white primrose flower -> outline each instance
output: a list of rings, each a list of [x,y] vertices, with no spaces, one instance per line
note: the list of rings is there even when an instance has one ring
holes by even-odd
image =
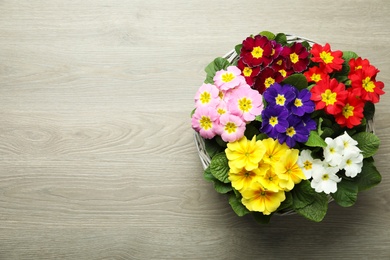
[[[343,155],[350,156],[350,154],[356,155],[356,156],[361,153],[361,151],[357,146],[358,142],[351,137],[349,136],[347,132],[344,132],[344,134],[339,136],[335,139],[339,144],[339,145],[343,147]]]
[[[323,166],[322,167],[318,167],[314,172],[313,170],[312,176],[311,187],[315,189],[316,192],[323,192],[327,194],[333,193],[337,191],[337,183],[341,181],[341,177],[340,179],[336,174],[339,170],[339,169],[335,167],[331,167]]]
[[[311,151],[309,150],[302,150],[299,156],[298,160],[298,164],[300,168],[301,168],[307,179],[310,179],[312,176],[312,172],[318,167],[322,167],[323,164],[321,160],[317,159],[313,159],[311,155]]]
[[[343,151],[343,147],[341,143],[336,141],[337,140],[328,137],[328,138],[325,139],[325,141],[327,144],[327,145],[324,149],[324,154],[325,162],[332,166],[337,167],[339,167],[340,164],[342,159]]]
[[[363,163],[363,155],[359,153],[360,154],[355,155],[354,153],[350,153],[348,156],[344,155],[340,164],[340,168],[345,170],[345,175],[352,178],[356,177],[358,173],[360,173],[362,169]]]

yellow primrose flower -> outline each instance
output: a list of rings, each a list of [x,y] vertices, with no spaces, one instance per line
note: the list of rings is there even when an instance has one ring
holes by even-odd
[[[251,188],[243,190],[241,193],[243,197],[242,202],[248,210],[261,212],[266,215],[268,215],[277,210],[281,203],[281,202],[285,200],[285,192],[281,190],[277,192],[273,192],[265,189],[260,183],[254,182],[251,187]]]
[[[240,170],[244,168],[248,171],[258,168],[258,164],[263,157],[265,152],[265,148],[261,140],[256,141],[256,135],[250,141],[244,136],[239,140],[234,142],[228,143],[225,152],[229,161],[229,166],[232,172],[235,173],[239,172]]]
[[[286,143],[280,144],[278,140],[274,140],[273,138],[263,139],[262,141],[266,149],[266,151],[263,158],[264,162],[265,162],[272,165],[278,161],[280,160],[280,159],[285,153],[289,148]]]
[[[229,172],[229,173],[228,177],[231,182],[232,188],[233,186],[236,190],[240,190],[248,188],[252,183],[253,182],[260,178],[261,174],[263,174],[261,170],[258,168],[248,171],[244,168],[237,173],[235,173]]]
[[[277,192],[281,189],[279,185],[279,178],[278,176],[270,166],[271,165],[265,164],[263,164],[266,169],[263,175],[262,174],[258,180],[258,181],[264,188],[270,191]]]
[[[279,186],[285,190],[289,190],[293,189],[294,185],[299,183],[302,179],[306,179],[306,178],[302,170],[298,164],[298,158],[299,150],[295,149],[288,149],[285,153],[275,165],[275,172],[279,178]]]

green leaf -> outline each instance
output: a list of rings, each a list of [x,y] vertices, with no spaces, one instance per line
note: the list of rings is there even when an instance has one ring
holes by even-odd
[[[366,132],[360,132],[356,134],[351,137],[358,142],[358,143],[357,147],[362,150],[363,157],[366,158],[373,156],[377,151],[379,147],[380,143],[379,139],[375,134]]]
[[[225,149],[219,145],[215,138],[212,139],[204,139],[205,144],[205,148],[207,153],[210,157],[211,158],[217,154],[223,151]]]
[[[263,224],[267,224],[269,223],[272,216],[272,214],[268,215],[264,215],[263,213],[259,212],[253,212],[252,215],[257,222]]]
[[[310,133],[309,137],[305,145],[311,147],[326,147],[327,145],[325,141],[319,135],[317,131],[312,130]]]
[[[357,183],[348,179],[342,179],[337,185],[337,191],[331,195],[338,204],[343,207],[349,207],[355,204],[357,197],[358,191],[358,187]]]
[[[261,140],[268,139],[269,137],[269,136],[263,133],[259,134],[256,136],[256,141]]]
[[[258,34],[266,37],[270,40],[274,40],[275,39],[275,35],[271,32],[267,31],[263,31]]]
[[[231,65],[230,64],[227,59],[221,57],[217,57],[214,61],[209,64],[205,69],[205,71],[207,74],[206,80],[203,82],[206,83],[214,84],[214,80],[213,79],[217,71],[224,69]]]
[[[302,74],[295,74],[291,75],[282,81],[282,83],[291,85],[295,87],[300,90],[304,89],[308,87],[308,83],[306,77]]]
[[[347,64],[349,63],[347,62],[351,61],[349,60],[353,58],[357,58],[359,57],[355,52],[349,51],[344,51],[342,57]]]
[[[224,183],[229,183],[230,181],[228,178],[229,167],[228,164],[228,160],[225,153],[221,152],[213,157],[211,160],[210,165],[210,169],[211,173],[215,178]]]
[[[287,43],[287,38],[285,34],[283,33],[278,33],[275,37],[275,41],[283,45],[286,45]]]
[[[210,167],[209,165],[205,170],[204,173],[204,179],[207,181],[213,181],[218,180],[211,174]]]
[[[230,183],[223,183],[217,180],[215,180],[214,183],[214,187],[217,192],[223,194],[225,194],[231,191],[232,191],[232,187]]]
[[[291,192],[285,192],[285,196],[286,198],[282,203],[281,201],[281,205],[278,207],[277,211],[281,211],[282,214],[283,210],[292,208],[293,200]]]
[[[356,182],[358,186],[358,190],[361,191],[369,189],[375,186],[380,183],[382,178],[379,172],[376,168],[372,157],[363,160],[363,165],[361,173],[359,173],[355,179]]]
[[[368,120],[372,120],[374,118],[375,112],[375,105],[371,102],[367,101],[365,104],[364,109],[364,117]]]
[[[310,44],[306,41],[301,42],[301,44],[308,50],[312,49],[311,48]]]
[[[247,138],[251,140],[253,137],[254,136],[259,134],[260,133],[259,129],[254,126],[251,124],[247,124],[246,127],[244,134]]]
[[[326,194],[322,193],[317,193],[310,185],[309,181],[306,180],[295,186],[293,190],[291,191],[293,199],[293,209],[299,214],[312,221],[319,222],[325,217],[327,211],[328,205],[328,198]]]
[[[242,44],[239,44],[235,46],[235,52],[239,55],[241,52]]]
[[[238,199],[234,193],[230,193],[229,198],[229,203],[234,211],[238,216],[243,216],[249,213],[251,212],[244,206],[239,198]]]

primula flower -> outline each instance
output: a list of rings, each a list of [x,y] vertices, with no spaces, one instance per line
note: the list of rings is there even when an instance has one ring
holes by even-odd
[[[326,78],[327,74],[322,70],[318,67],[316,66],[314,66],[310,68],[305,72],[303,73],[306,78],[308,82],[313,82],[317,83],[325,78]]]
[[[309,132],[313,130],[316,130],[317,128],[317,126],[316,121],[311,118],[310,114],[306,114],[302,116],[302,120],[305,126]]]
[[[229,171],[228,175],[228,179],[231,181],[232,187],[239,191],[243,189],[246,189],[250,187],[253,182],[258,180],[262,174],[265,174],[259,170],[261,169],[256,168],[250,171],[248,171],[244,168],[242,169],[236,173]]]
[[[302,170],[298,164],[298,158],[299,150],[295,149],[288,149],[285,153],[275,165],[275,172],[279,178],[279,186],[283,189],[288,191],[293,189],[294,185],[300,183],[302,179],[306,179],[306,178]]]
[[[218,88],[214,85],[210,84],[206,84],[204,83],[198,90],[195,96],[195,99],[196,107],[203,106],[209,106],[216,107],[219,101],[219,92]]]
[[[261,66],[259,65],[267,66],[271,63],[273,52],[272,54],[273,47],[271,42],[265,36],[257,35],[253,37],[248,37],[243,41],[240,56],[244,60],[242,61],[250,67]]]
[[[339,167],[342,159],[343,151],[343,147],[340,142],[338,142],[334,139],[328,137],[324,139],[327,145],[324,149],[324,154],[325,162],[326,162],[330,165],[335,167]]]
[[[230,168],[232,172],[237,172],[241,169],[245,168],[248,172],[258,167],[258,165],[265,153],[265,149],[264,145],[260,140],[256,142],[256,136],[253,137],[252,140],[248,140],[245,136],[239,140],[231,143],[227,143],[227,147],[225,150],[226,155],[229,161],[228,163]]]
[[[286,57],[287,66],[288,68],[292,67],[295,72],[300,72],[304,71],[307,67],[309,63],[309,54],[310,54],[306,48],[299,42],[294,42],[291,47],[289,47],[285,46],[281,54],[282,56]]]
[[[355,71],[360,70],[364,67],[366,68],[367,67],[371,66],[369,61],[367,59],[363,59],[360,57],[356,58],[356,59],[354,58],[350,59],[348,63],[350,68],[349,74],[353,74]]]
[[[361,154],[353,155],[355,154],[349,154],[348,156],[344,155],[340,164],[340,168],[345,170],[345,174],[348,178],[349,177],[353,178],[357,176],[357,174],[361,172],[363,164],[363,155]]]
[[[218,133],[225,142],[233,142],[243,137],[246,126],[245,122],[239,117],[228,113],[224,113],[226,114],[221,115],[219,119],[219,125],[217,131]]]
[[[341,70],[344,61],[342,58],[343,53],[340,51],[331,51],[330,45],[327,42],[324,47],[318,44],[314,44],[310,52],[311,52],[312,56],[311,60],[320,64],[320,68],[324,71],[328,73],[335,71]]]
[[[268,167],[264,174],[260,176],[260,177],[257,181],[267,190],[275,192],[277,192],[280,190],[282,190],[279,185],[279,179],[278,175],[274,172],[270,166],[268,164]]]
[[[313,157],[311,155],[311,151],[309,150],[302,150],[300,153],[298,160],[298,164],[299,166],[302,170],[305,175],[306,179],[310,179],[311,178],[313,173],[318,166],[322,166],[322,161],[318,159],[313,159]]]
[[[254,85],[256,76],[258,75],[260,71],[260,67],[250,67],[245,64],[241,58],[238,61],[237,66],[241,71],[242,77],[243,75],[245,79],[247,84],[252,87]]]
[[[332,79],[327,78],[318,82],[310,91],[312,94],[311,98],[315,103],[315,110],[324,109],[328,114],[335,115],[341,112],[344,104],[345,98],[346,100],[348,94],[343,83],[339,83],[336,79],[332,78]]]
[[[251,89],[247,84],[246,87],[241,87],[235,90],[233,95],[232,93],[231,98],[228,102],[229,111],[233,114],[241,117],[247,122],[253,121],[257,115],[260,115],[263,109],[262,95],[255,90]]]
[[[275,83],[279,83],[283,80],[283,76],[279,73],[281,72],[276,71],[269,67],[265,68],[261,71],[256,79],[255,83],[253,87],[255,89],[260,93],[264,93],[265,90]]]
[[[336,175],[339,170],[338,168],[334,167],[323,166],[321,167],[317,167],[315,171],[314,170],[312,174],[311,187],[315,189],[316,192],[323,192],[327,194],[333,193],[337,191],[337,183],[341,181],[341,178],[340,178]]]
[[[364,101],[359,98],[357,98],[355,94],[351,93],[348,90],[349,94],[347,100],[346,100],[344,105],[342,106],[342,110],[340,114],[335,115],[335,119],[338,124],[342,127],[353,128],[353,127],[361,124],[361,120],[363,119]]]
[[[368,66],[358,70],[348,76],[351,81],[352,90],[356,96],[359,96],[362,100],[369,101],[373,103],[378,103],[380,99],[380,95],[382,95],[386,92],[383,91],[384,83],[380,81],[376,81],[376,77],[378,70],[373,66]]]
[[[230,66],[226,68],[228,69],[227,70],[223,70],[217,71],[213,79],[216,86],[221,90],[226,90],[234,88],[244,83],[246,83],[245,78],[241,75],[241,71],[238,67],[234,66]]]
[[[355,156],[362,152],[361,151],[358,147],[357,148],[358,142],[348,135],[349,134],[345,131],[343,135],[341,135],[334,139],[338,142],[343,149],[343,155],[349,156],[351,154]]]
[[[285,133],[279,133],[278,138],[279,142],[284,143],[284,142],[291,148],[295,146],[297,141],[298,142],[300,143],[304,143],[308,140],[310,131],[305,127],[304,123],[300,117],[294,115],[290,115],[287,119],[289,124],[288,128],[287,128]]]
[[[283,46],[279,43],[274,40],[271,40],[270,42],[272,46],[271,56],[272,60],[274,60],[278,58],[283,49]]]
[[[279,106],[289,108],[289,107],[292,102],[296,97],[294,89],[294,87],[290,85],[283,85],[283,86],[277,83],[275,83],[264,92],[264,98],[267,102],[269,106]]]
[[[308,89],[303,89],[300,91],[295,88],[293,88],[295,92],[295,98],[291,104],[291,112],[296,115],[298,116],[302,116],[306,113],[310,113],[314,111],[315,106],[313,101],[311,99],[311,93]]]
[[[275,165],[273,164],[281,159],[280,158],[285,154],[285,152],[290,148],[284,143],[281,144],[279,141],[272,139],[274,138],[269,138],[262,140],[266,150],[263,159],[264,162],[271,165]]]
[[[210,139],[214,137],[217,133],[217,125],[218,125],[217,121],[219,117],[219,115],[213,107],[209,107],[199,106],[195,111],[192,117],[191,121],[193,129],[200,133],[200,134],[203,138]]]
[[[273,70],[278,72],[285,78],[295,72],[293,70],[292,68],[287,68],[286,59],[285,57],[281,56],[278,57],[278,58],[274,60],[272,64],[270,65]]]
[[[278,137],[279,133],[283,133],[286,132],[287,128],[288,128],[289,124],[287,120],[289,114],[287,109],[285,107],[277,106],[266,106],[268,107],[264,109],[262,113],[262,124],[261,131],[271,137],[275,139]]]
[[[242,202],[248,210],[253,211],[261,212],[265,215],[269,215],[276,210],[280,206],[281,202],[285,200],[285,195],[284,191],[273,192],[265,189],[259,182],[254,182],[250,189],[246,189],[241,192],[243,197]]]

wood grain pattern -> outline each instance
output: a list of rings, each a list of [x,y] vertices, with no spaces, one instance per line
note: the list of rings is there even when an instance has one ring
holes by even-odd
[[[378,187],[360,194],[355,207],[343,208],[331,203],[328,214],[322,223],[312,223],[298,216],[275,217],[269,226],[259,225],[249,217],[239,218],[233,213],[224,196],[216,193],[210,183],[203,180],[201,165],[194,145],[189,116],[194,94],[204,78],[203,68],[217,56],[222,56],[248,35],[264,30],[287,32],[307,37],[322,43],[329,42],[334,49],[353,50],[380,68],[379,80],[390,86],[390,2],[386,0],[362,1],[283,1],[180,1],[100,0],[68,1],[53,0],[25,1],[0,0],[0,259],[282,259],[388,259],[390,255],[390,184],[389,179],[390,139],[390,96],[386,93],[377,107],[376,132],[381,140],[380,150],[375,159],[384,179]]]

